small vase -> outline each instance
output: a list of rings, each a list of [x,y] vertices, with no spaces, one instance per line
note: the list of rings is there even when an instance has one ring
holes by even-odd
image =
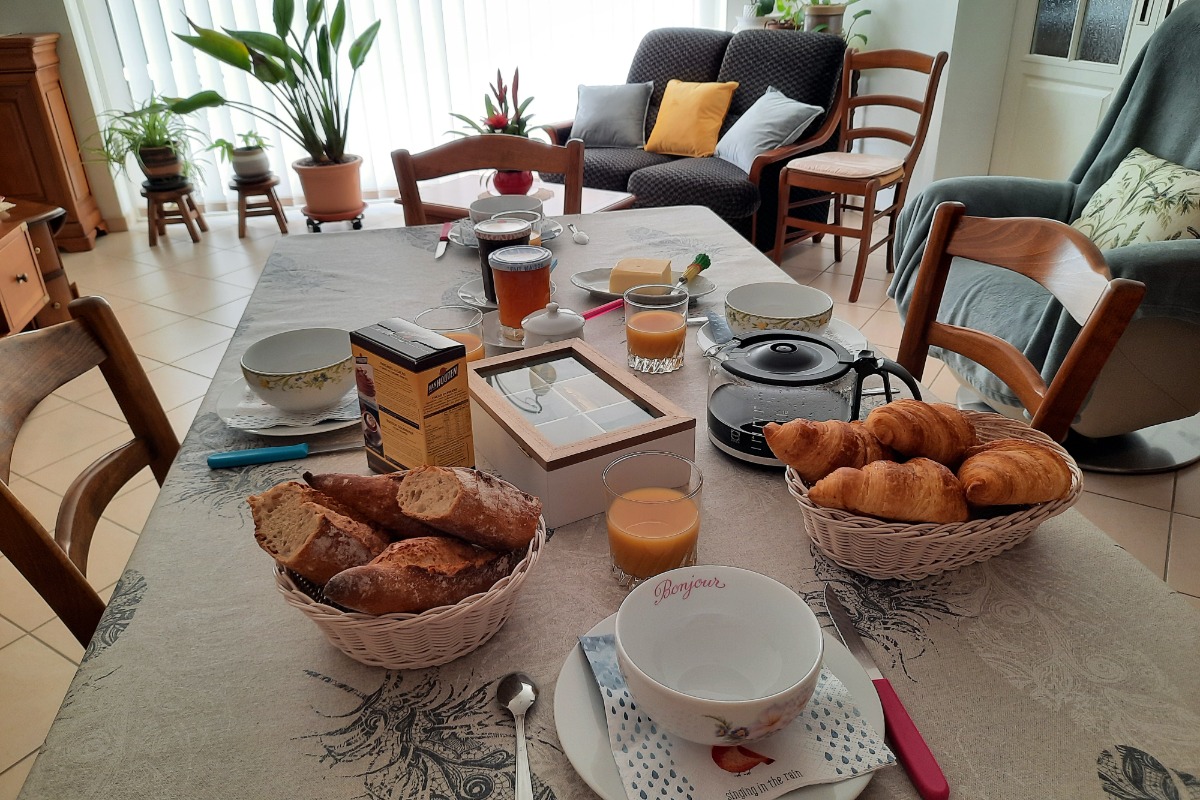
[[[531,171],[525,170],[518,171],[514,170],[497,170],[493,179],[493,183],[496,193],[503,195],[523,195],[528,193],[533,183],[533,176]]]

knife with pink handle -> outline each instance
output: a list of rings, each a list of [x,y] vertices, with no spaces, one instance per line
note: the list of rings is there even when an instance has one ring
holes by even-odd
[[[838,599],[830,584],[826,584],[824,591],[825,604],[840,638],[871,679],[881,702],[886,726],[886,739],[923,800],[946,800],[950,795],[950,789],[940,767],[887,678],[883,677],[858,633],[848,612]]]

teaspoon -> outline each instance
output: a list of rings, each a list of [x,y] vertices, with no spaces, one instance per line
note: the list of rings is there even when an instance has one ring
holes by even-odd
[[[591,238],[586,233],[579,231],[573,223],[568,223],[568,227],[572,233],[572,237],[575,242],[582,245],[587,245]]]
[[[524,726],[525,715],[537,698],[537,686],[530,677],[518,672],[505,676],[498,685],[496,692],[497,702],[511,713],[514,719],[517,739],[515,771],[515,800],[533,800],[532,784],[529,768]]]

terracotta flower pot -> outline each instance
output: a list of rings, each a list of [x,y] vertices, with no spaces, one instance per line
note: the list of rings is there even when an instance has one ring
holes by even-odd
[[[842,4],[834,5],[810,5],[805,8],[805,31],[812,31],[820,26],[822,32],[841,36],[846,5]]]
[[[364,207],[360,179],[361,157],[348,155],[346,163],[314,165],[309,158],[293,162],[292,166],[300,180],[306,204],[304,213],[313,219],[349,219],[359,214]]]
[[[504,195],[522,195],[527,194],[533,183],[532,171],[497,170],[493,179],[493,184],[497,193]]]

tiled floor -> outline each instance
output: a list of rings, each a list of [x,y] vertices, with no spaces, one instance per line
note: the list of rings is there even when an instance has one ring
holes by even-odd
[[[195,245],[177,225],[151,250],[144,228],[102,238],[93,252],[64,255],[65,267],[82,292],[104,295],[113,306],[180,436],[190,424],[279,232],[271,219],[249,219],[249,238],[238,240],[234,215],[209,215],[210,231]],[[7,560],[0,557],[0,719],[23,721],[0,726],[0,800],[16,798],[84,651]],[[1175,474],[1123,478],[1090,474],[1079,510],[1200,608],[1200,465]],[[69,480],[84,466],[119,442],[127,427],[99,374],[91,373],[69,383],[39,408],[18,439],[11,487],[49,527]],[[837,300],[835,315],[855,325],[888,354],[895,356],[902,327],[894,303],[886,297],[887,278],[880,253],[872,256],[859,303],[846,304],[853,268],[853,249],[837,264],[828,241],[820,245],[802,244],[790,249],[783,267],[795,280],[822,288]],[[115,498],[95,536],[89,578],[108,597],[131,551],[158,491],[146,472]],[[402,225],[400,209],[391,203],[372,204],[365,221],[366,228]],[[954,398],[955,381],[933,360],[924,381],[940,398]],[[295,209],[290,212],[292,235],[308,235]]]

